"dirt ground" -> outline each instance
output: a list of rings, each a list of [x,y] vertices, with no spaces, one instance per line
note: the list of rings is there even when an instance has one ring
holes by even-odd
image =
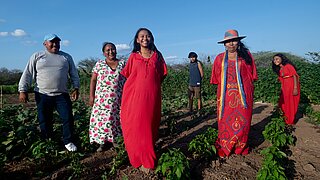
[[[217,127],[215,112],[195,118],[182,111],[181,115],[177,117],[178,121],[176,125],[178,128],[173,136],[164,135],[165,124],[160,127],[160,138],[156,145],[159,155],[168,148],[180,148],[183,153],[188,157],[191,168],[191,179],[200,180],[219,180],[223,179],[228,180],[254,180],[261,165],[262,157],[259,152],[270,144],[263,139],[262,132],[266,124],[270,121],[273,105],[262,103],[255,103],[254,107],[252,123],[249,138],[249,144],[251,151],[249,155],[245,156],[233,155],[220,164],[217,160],[208,161],[200,160],[194,160],[191,155],[187,150],[189,142],[198,134],[202,133],[209,127]],[[292,154],[289,158],[293,168],[289,170],[289,179],[297,179],[320,180],[320,156],[319,152],[320,144],[320,128],[306,122],[306,118],[302,116],[294,127],[293,135],[297,137],[296,145],[290,147]],[[82,160],[82,164],[87,168],[80,179],[100,179],[106,169],[110,168],[112,159],[116,153],[114,149],[110,149],[106,151],[94,153],[86,156],[86,158]],[[134,169],[129,163],[121,167],[117,171],[117,175],[112,179],[162,179],[153,172],[146,174],[138,169]],[[68,175],[71,171],[66,167],[62,167],[43,179],[68,179]],[[26,168],[31,168],[30,166],[17,168],[20,164],[12,165],[12,173],[24,172]],[[179,129],[179,127],[184,127],[187,123],[188,129]]]

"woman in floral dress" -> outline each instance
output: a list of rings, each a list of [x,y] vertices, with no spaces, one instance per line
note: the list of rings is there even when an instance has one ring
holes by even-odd
[[[98,61],[92,71],[92,75],[90,85],[90,92],[89,105],[92,106],[92,114],[91,112],[89,131],[90,143],[94,143],[101,144],[97,150],[98,152],[103,150],[108,142],[114,143],[116,137],[121,136],[120,115],[120,110],[121,98],[122,90],[125,79],[120,73],[125,65],[125,61],[116,58],[116,48],[114,44],[109,42],[103,43],[102,51],[106,59]]]

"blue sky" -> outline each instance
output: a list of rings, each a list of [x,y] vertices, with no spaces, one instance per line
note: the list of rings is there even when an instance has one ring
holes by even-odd
[[[61,50],[70,53],[73,57],[76,64],[82,60],[90,58],[102,58],[101,46],[103,42],[110,41],[116,44],[120,55],[124,55],[130,52],[134,35],[138,28],[143,27],[149,28],[155,37],[155,44],[162,53],[167,63],[176,63],[187,62],[186,57],[190,51],[196,51],[201,58],[209,55],[214,56],[223,51],[224,47],[216,42],[222,39],[226,30],[231,29],[237,29],[240,35],[248,36],[243,41],[249,48],[253,52],[263,51],[288,52],[301,56],[308,52],[319,52],[319,45],[320,37],[318,32],[320,28],[319,16],[320,1],[316,0],[241,0],[216,1],[212,0],[162,0],[158,1],[126,0],[93,0],[89,1],[61,0],[48,1],[42,0],[19,1],[15,0],[1,0],[0,5],[0,68],[5,67],[9,69],[19,69],[23,70],[32,53],[45,48],[42,44],[44,35],[51,33],[55,33],[61,37],[62,41]]]

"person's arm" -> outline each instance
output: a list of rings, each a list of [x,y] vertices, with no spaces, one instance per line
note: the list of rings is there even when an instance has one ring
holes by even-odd
[[[198,62],[198,67],[200,74],[202,80],[204,76],[202,65],[201,62]]]
[[[161,53],[162,68],[163,68],[162,72],[163,72],[161,80],[161,84],[163,82],[166,77],[168,72],[167,71],[167,66],[163,57]]]
[[[125,66],[120,73],[127,79],[128,79],[131,73],[132,63],[133,59],[135,55],[134,54],[136,53],[131,53],[127,61]]]
[[[74,62],[71,56],[69,54],[69,69],[70,67],[69,72],[70,78],[72,82],[73,88],[74,88],[72,92],[71,93],[71,100],[74,101],[78,100],[79,96],[79,92],[80,82],[78,71],[75,66]]]
[[[93,71],[91,78],[90,85],[89,104],[91,106],[93,106],[95,97],[95,92],[97,80],[97,74],[94,72]]]
[[[19,101],[23,103],[27,103],[29,100],[28,95],[28,91],[29,87],[31,87],[33,76],[34,78],[36,73],[35,69],[36,57],[36,53],[34,53],[30,58],[27,65],[26,66],[20,79],[18,87],[19,95]]]
[[[282,68],[284,68],[286,73],[284,74],[287,76],[291,78],[292,76],[293,80],[293,90],[292,92],[293,96],[299,95],[298,94],[299,78],[298,74],[297,74],[296,70],[293,65],[289,64],[287,64]]]
[[[294,85],[293,94],[294,96],[298,95],[298,77],[295,75],[293,75]]]

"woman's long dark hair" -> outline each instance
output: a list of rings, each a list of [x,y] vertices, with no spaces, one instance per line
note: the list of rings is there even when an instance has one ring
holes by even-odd
[[[139,32],[144,30],[147,31],[151,38],[149,45],[149,47],[148,48],[153,51],[158,51],[154,43],[154,37],[152,33],[149,29],[145,28],[139,28],[136,33],[133,40],[134,43],[132,44],[134,45],[133,48],[132,52],[136,52],[140,51],[140,47],[141,48],[139,43],[137,43],[137,40]]]
[[[283,65],[289,64],[293,66],[296,71],[296,68],[294,64],[283,54],[282,53],[279,53],[275,54],[272,58],[272,68],[275,73],[279,76],[280,74],[280,68],[282,67],[275,65],[274,61],[274,57],[278,56],[279,57],[280,57],[282,61],[281,62],[282,66]]]
[[[134,53],[140,51],[140,47],[141,48],[139,43],[137,43],[137,40],[139,32],[143,30],[147,31],[150,36],[151,37],[150,42],[148,46],[149,49],[156,52],[158,55],[158,59],[163,57],[161,53],[156,47],[154,43],[154,37],[152,33],[149,29],[145,28],[139,28],[136,33],[133,40],[134,44],[133,42],[133,48],[132,52]]]
[[[252,62],[252,58],[249,54],[249,50],[239,39],[238,44],[238,46],[237,51],[238,55],[244,59],[246,63],[246,64],[250,64],[251,66]]]

